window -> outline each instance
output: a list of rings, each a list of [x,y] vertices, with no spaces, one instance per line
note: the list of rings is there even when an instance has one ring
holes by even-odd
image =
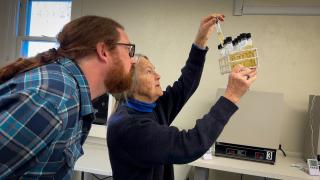
[[[56,38],[56,36],[65,24],[69,22],[71,18],[71,0],[21,0],[20,11],[19,25],[18,40],[18,56],[29,57],[34,56],[39,53],[47,50],[51,48],[57,48],[58,44]]]

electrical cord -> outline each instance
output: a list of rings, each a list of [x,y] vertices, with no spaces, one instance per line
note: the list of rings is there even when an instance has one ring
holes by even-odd
[[[307,171],[308,167],[304,164],[300,163],[294,163],[290,165],[292,166],[290,167],[293,167],[298,168],[298,169],[303,171]]]
[[[313,158],[315,158],[316,160],[317,156],[315,155],[315,151],[313,135],[314,131],[313,133],[313,110],[316,99],[316,95],[315,94],[312,98],[310,109],[309,114],[309,121],[311,133],[311,140],[312,154]]]
[[[283,151],[282,146],[283,145],[279,144],[279,148],[278,149],[282,152],[285,157],[286,157],[286,154],[284,150]]]
[[[109,176],[101,178],[94,174],[91,174],[93,177],[99,180],[105,180],[111,178],[113,177],[111,176]]]

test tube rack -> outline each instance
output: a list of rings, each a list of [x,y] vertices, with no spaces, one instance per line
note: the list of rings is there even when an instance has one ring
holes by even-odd
[[[240,64],[246,67],[253,68],[259,67],[258,66],[258,53],[257,48],[252,48],[243,50],[237,51],[235,51],[225,56],[220,58],[219,61],[220,70],[221,74],[223,74],[230,73],[234,67],[238,64]]]

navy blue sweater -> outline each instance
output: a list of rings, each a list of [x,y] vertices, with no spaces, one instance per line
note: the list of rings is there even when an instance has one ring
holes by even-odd
[[[186,64],[182,70],[182,74],[178,80],[172,86],[168,86],[161,97],[156,102],[156,106],[152,112],[142,112],[134,109],[124,104],[120,106],[110,118],[108,124],[107,141],[114,180],[174,180],[173,168],[173,164],[183,164],[191,162],[201,157],[215,141],[234,112],[238,109],[237,106],[222,96],[204,117],[198,120],[194,128],[187,131],[185,130],[179,131],[179,129],[173,126],[169,126],[199,85],[207,50],[202,50],[193,46],[191,50]]]

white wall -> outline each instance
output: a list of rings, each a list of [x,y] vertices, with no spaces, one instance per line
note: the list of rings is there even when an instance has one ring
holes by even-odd
[[[264,15],[248,16],[232,16],[233,1],[211,0],[166,0],[160,1],[142,0],[136,1],[124,0],[120,1],[112,0],[107,1],[101,0],[82,0],[82,15],[92,14],[111,17],[124,25],[131,41],[137,44],[137,51],[148,55],[162,76],[161,82],[163,87],[173,82],[180,75],[180,69],[187,58],[188,52],[196,34],[200,19],[207,14],[214,12],[220,12],[226,15],[225,23],[221,24],[225,35],[235,36],[242,32],[252,32],[254,46],[259,49],[260,63],[258,79],[250,89],[263,91],[284,93],[285,99],[285,113],[282,125],[281,142],[284,150],[301,153],[303,149],[304,129],[306,122],[307,103],[309,94],[320,94],[320,83],[317,83],[320,64],[318,53],[320,49],[319,43],[320,37],[320,16],[268,16]],[[175,121],[175,125],[181,128],[190,128],[194,126],[195,120],[207,112],[214,101],[217,87],[226,87],[227,77],[220,75],[217,60],[219,56],[216,47],[218,43],[217,37],[214,33],[209,42],[210,51],[208,53],[201,84],[196,92]]]
[[[287,151],[301,153],[303,149],[304,138],[304,129],[307,121],[306,117],[309,94],[320,94],[319,72],[320,62],[319,54],[320,50],[320,16],[268,16],[264,15],[246,16],[232,16],[233,0],[227,0],[149,0],[107,0],[74,0],[78,9],[74,11],[73,16],[92,14],[111,17],[124,25],[131,41],[136,44],[137,51],[148,55],[157,68],[158,72],[162,75],[161,82],[163,88],[174,81],[180,74],[180,69],[184,64],[193,41],[201,18],[206,15],[213,12],[220,12],[225,14],[226,18],[222,26],[225,35],[235,36],[242,32],[252,32],[254,46],[259,49],[260,63],[258,79],[250,89],[254,90],[284,93],[285,103],[285,112],[282,124],[281,139],[282,147]],[[219,54],[216,48],[218,41],[214,33],[209,42],[209,50],[200,86],[193,96],[177,118],[174,124],[180,128],[193,128],[196,118],[201,118],[208,110],[215,100],[215,95],[217,87],[226,87],[227,77],[219,74],[218,60]],[[6,53],[4,41],[6,35],[0,27],[0,64],[4,62]],[[0,0],[0,25],[4,24],[7,15],[3,15],[5,7],[1,5],[5,2]]]
[[[318,53],[320,49],[319,43],[320,37],[320,16],[270,16],[266,15],[244,16],[233,16],[233,0],[164,0],[160,1],[150,0],[138,0],[134,1],[126,0],[119,1],[113,0],[81,0],[81,15],[91,14],[111,17],[124,25],[131,41],[136,43],[137,51],[148,55],[162,76],[161,83],[163,88],[174,81],[180,74],[180,69],[184,64],[193,41],[201,18],[206,15],[213,12],[220,12],[226,15],[225,23],[221,24],[225,35],[235,36],[243,32],[252,32],[254,46],[259,49],[260,63],[257,80],[251,88],[253,90],[284,93],[285,106],[284,118],[282,124],[280,140],[283,148],[287,151],[302,154],[304,143],[304,132],[307,120],[308,94],[320,94],[320,83],[318,83],[320,60]],[[209,42],[209,50],[200,86],[173,124],[182,129],[193,128],[196,119],[201,118],[209,109],[215,100],[215,95],[217,87],[226,87],[227,77],[219,74],[218,60],[219,54],[216,47],[218,43],[217,37],[214,33]],[[222,175],[217,179],[230,179],[230,175]],[[251,176],[244,179],[259,179]],[[237,174],[232,179],[240,179]]]

